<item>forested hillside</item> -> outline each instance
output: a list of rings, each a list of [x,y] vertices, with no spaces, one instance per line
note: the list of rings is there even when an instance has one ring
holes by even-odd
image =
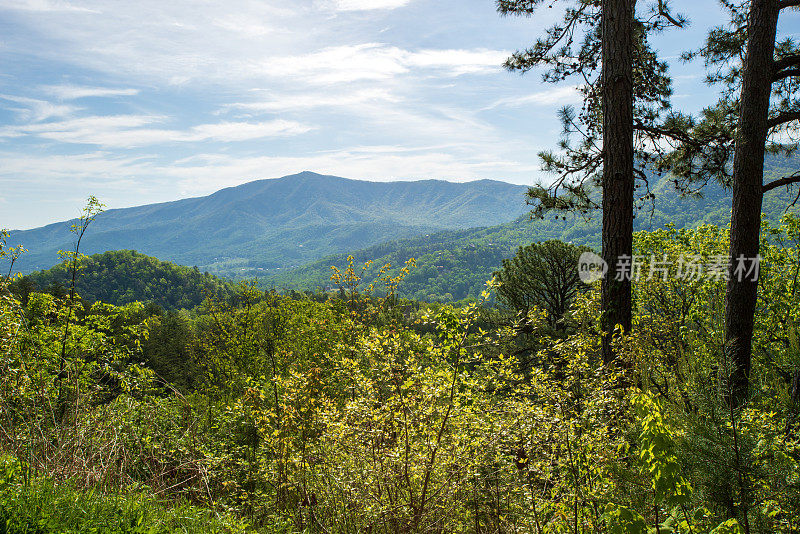
[[[491,225],[509,221],[525,212],[524,187],[490,180],[460,183],[431,180],[403,182],[365,182],[305,172],[277,179],[261,180],[221,190],[209,196],[130,208],[109,210],[100,214],[93,229],[82,245],[83,252],[90,254],[119,249],[133,249],[150,256],[222,275],[252,276],[303,264],[333,253],[358,249],[399,237],[419,235],[439,230]],[[28,251],[16,267],[24,272],[48,268],[58,262],[57,250],[71,250],[72,242],[68,229],[75,220],[30,230],[12,232],[11,241],[24,243]]]
[[[263,285],[280,289],[311,290],[330,287],[331,266],[346,265],[348,255],[352,254],[358,262],[374,262],[364,273],[367,279],[374,278],[380,268],[387,264],[399,269],[408,258],[415,258],[416,266],[407,277],[401,291],[404,296],[425,301],[451,301],[479,297],[486,282],[501,265],[503,259],[513,256],[519,247],[538,241],[554,239],[600,249],[600,222],[597,217],[587,221],[580,216],[569,215],[565,218],[552,216],[532,220],[526,216],[502,225],[458,231],[447,231],[393,241],[367,248],[330,256],[306,266],[268,277],[258,278]],[[665,176],[655,184],[655,202],[643,202],[634,223],[637,230],[653,230],[671,224],[678,228],[690,228],[705,224],[726,225],[730,217],[730,192],[715,184],[706,186],[699,197],[682,197],[676,191],[669,176]],[[777,223],[794,197],[792,193],[776,189],[765,196],[763,211],[767,220]],[[769,158],[767,168],[769,177],[789,175],[800,169],[800,157],[788,158]]]
[[[231,282],[206,273],[202,273],[196,268],[181,266],[129,250],[118,250],[93,255],[83,259],[80,275],[77,279],[76,288],[79,296],[89,303],[99,301],[119,306],[138,301],[154,303],[167,309],[192,308],[199,305],[209,296],[221,298],[231,294],[234,286]],[[71,272],[67,263],[62,263],[50,269],[29,274],[13,282],[10,289],[26,303],[30,294],[35,291],[46,291],[58,296],[65,296],[71,283]]]
[[[216,532],[562,532],[646,532],[644,524],[679,532],[736,532],[737,518],[746,512],[752,533],[796,532],[800,515],[797,364],[799,218],[787,217],[781,227],[767,227],[761,249],[763,281],[753,347],[768,357],[755,359],[751,376],[759,385],[742,416],[728,409],[720,395],[718,317],[725,280],[721,277],[682,278],[676,266],[689,254],[708,264],[727,249],[727,231],[709,224],[693,230],[660,230],[636,235],[636,254],[668,254],[669,278],[644,277],[635,281],[637,330],[619,339],[619,367],[603,367],[598,340],[599,286],[586,286],[569,299],[569,310],[556,318],[537,305],[515,319],[475,304],[458,308],[400,301],[392,293],[404,277],[383,276],[373,294],[354,271],[341,270],[343,291],[332,297],[285,296],[241,286],[233,298],[212,298],[190,311],[165,313],[136,301],[121,306],[35,292],[23,303],[4,291],[9,279],[0,278],[0,516],[7,532]]]

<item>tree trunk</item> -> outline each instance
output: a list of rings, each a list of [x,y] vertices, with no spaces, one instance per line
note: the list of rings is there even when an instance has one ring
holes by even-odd
[[[609,267],[608,272],[602,283],[601,309],[604,334],[602,344],[603,359],[606,364],[616,358],[611,346],[611,334],[617,324],[627,331],[631,329],[631,282],[629,278],[615,279],[619,257],[632,255],[633,203],[634,177],[633,172],[633,96],[632,92],[633,24],[635,0],[602,0],[601,10],[602,56],[601,77],[603,116],[602,241],[602,254]]]
[[[743,67],[738,127],[735,143],[733,175],[733,192],[730,245],[731,266],[726,295],[725,326],[725,357],[730,366],[729,401],[735,407],[741,405],[747,398],[751,361],[751,352],[754,317],[757,298],[757,278],[752,276],[737,276],[734,272],[739,258],[752,259],[757,257],[759,249],[765,145],[767,136],[773,62],[779,8],[777,0],[752,0],[748,23],[748,41]]]

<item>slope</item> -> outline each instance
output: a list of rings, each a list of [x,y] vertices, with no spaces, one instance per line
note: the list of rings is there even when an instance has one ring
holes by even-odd
[[[233,294],[233,283],[192,268],[173,264],[129,250],[119,250],[93,255],[85,259],[76,284],[77,294],[84,300],[89,302],[100,301],[115,305],[123,305],[134,301],[153,302],[167,309],[191,308],[197,306],[210,294],[222,296]],[[69,273],[64,264],[59,264],[49,269],[32,273],[12,283],[11,289],[26,302],[29,291],[44,290],[58,294],[66,292],[70,281]]]
[[[491,227],[442,232],[384,243],[352,252],[357,262],[373,261],[373,265],[365,272],[365,279],[373,280],[379,268],[388,263],[394,266],[402,265],[409,258],[415,258],[417,265],[405,279],[400,289],[404,296],[425,301],[448,301],[478,297],[494,271],[500,268],[503,259],[513,256],[519,247],[535,241],[558,239],[580,245],[587,245],[600,250],[600,222],[598,217],[588,221],[572,216],[560,220],[552,216],[539,220],[531,220],[525,215],[513,221]],[[635,230],[651,230],[671,223],[678,227],[693,227],[702,224],[728,225],[730,216],[730,192],[717,185],[708,185],[699,197],[681,197],[673,189],[667,176],[655,182],[656,201],[642,204],[634,223]],[[261,278],[262,285],[279,289],[311,290],[332,289],[330,280],[331,266],[341,267],[347,264],[347,253],[330,256],[305,266],[277,275]],[[763,210],[767,219],[776,224],[795,196],[785,189],[771,191],[765,197]],[[769,161],[767,181],[791,173],[793,169],[800,168],[800,160],[781,164],[774,159]]]
[[[526,211],[523,196],[526,187],[491,180],[457,183],[429,180],[410,182],[366,182],[304,172],[282,178],[256,181],[219,191],[209,196],[130,208],[109,210],[99,215],[82,243],[83,251],[90,254],[109,250],[132,249],[163,259],[224,275],[249,274],[300,265],[338,251],[363,248],[389,239],[423,234],[430,231],[491,225],[509,221]],[[57,262],[56,250],[70,248],[73,236],[68,233],[69,221],[31,230],[12,232],[12,241],[24,244],[29,251],[18,266],[24,272],[50,267]]]

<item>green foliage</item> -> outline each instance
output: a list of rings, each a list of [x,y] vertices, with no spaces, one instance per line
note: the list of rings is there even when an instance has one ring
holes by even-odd
[[[192,308],[199,305],[209,295],[227,296],[233,294],[233,284],[227,281],[189,267],[180,266],[128,250],[106,252],[83,258],[80,263],[81,273],[76,286],[78,296],[89,302],[100,301],[116,305],[122,305],[136,301],[151,302],[167,309]],[[68,265],[62,263],[50,269],[29,274],[12,284],[11,290],[22,297],[26,283],[29,290],[49,290],[60,285],[69,285],[70,275]]]
[[[634,511],[626,507],[609,503],[606,507],[603,517],[608,524],[610,534],[643,534],[647,533],[647,523],[641,515]]]
[[[172,387],[184,392],[192,390],[197,386],[200,373],[194,334],[190,316],[185,311],[179,312],[169,311],[163,314],[151,316],[147,321],[147,337],[142,343],[142,355],[147,366],[154,371],[157,377]]]
[[[578,261],[581,254],[591,250],[587,247],[580,247],[554,240],[523,246],[512,259],[503,259],[503,268],[494,274],[496,286],[495,290],[498,300],[507,307],[526,317],[533,307],[546,311],[547,319],[551,326],[556,326],[564,317],[578,293],[585,287],[579,278],[578,269]]]
[[[541,309],[528,310],[524,340],[516,323],[496,322],[485,301],[459,306],[403,301],[397,294],[418,268],[410,261],[397,267],[358,266],[352,257],[342,262],[329,283],[340,287],[326,295],[280,294],[246,284],[190,310],[165,312],[137,301],[119,306],[33,291],[24,302],[0,290],[0,454],[12,458],[0,462],[0,515],[11,532],[171,531],[342,532],[587,533],[792,532],[800,528],[800,411],[795,384],[800,372],[798,287],[800,218],[789,213],[779,226],[764,220],[762,281],[752,380],[758,385],[745,409],[732,411],[726,401],[720,329],[725,280],[720,276],[679,277],[680,258],[708,263],[727,250],[727,230],[711,225],[679,229],[673,226],[636,234],[636,253],[643,257],[643,275],[634,285],[635,329],[615,339],[620,360],[608,367],[602,363],[598,330],[599,293],[595,284],[573,298],[565,318],[571,328],[556,332]],[[647,276],[651,259],[671,261],[667,276]]]
[[[675,445],[671,430],[666,423],[658,405],[652,398],[646,395],[641,395],[633,398],[633,405],[637,412],[642,430],[639,436],[639,443],[640,449],[639,456],[651,478],[656,502],[663,503],[670,507],[686,506],[691,502],[692,490],[691,486],[683,477],[680,472],[681,466],[675,454]]]
[[[7,241],[9,235],[8,231],[4,229],[0,229],[0,260],[7,261],[8,263],[8,270],[3,276],[6,281],[10,281],[14,270],[14,265],[22,254],[27,251],[21,245],[15,246],[8,246]]]
[[[375,280],[380,266],[388,264],[401,267],[406,259],[414,257],[417,265],[405,279],[399,290],[400,296],[427,302],[453,302],[465,299],[478,300],[486,282],[502,265],[503,260],[513,257],[519,248],[537,242],[555,239],[578,246],[600,247],[600,221],[569,216],[565,219],[554,217],[536,220],[521,219],[499,226],[442,232],[385,243],[354,252],[353,257],[372,260],[371,267],[363,274],[368,281]],[[730,217],[730,193],[717,184],[709,184],[700,197],[684,198],[675,190],[671,175],[660,178],[650,177],[652,190],[657,195],[652,203],[643,204],[634,221],[637,231],[654,230],[671,223],[678,228],[694,228],[704,224],[726,226]],[[330,266],[346,263],[348,254],[338,254],[296,269],[272,276],[257,276],[261,285],[282,290],[309,290],[330,289]],[[794,196],[782,190],[774,190],[765,195],[763,212],[772,225],[778,224]],[[800,161],[797,157],[786,159],[772,157],[766,160],[768,177],[778,177],[800,168]]]
[[[183,504],[160,502],[140,491],[131,491],[121,495],[101,495],[91,491],[79,491],[67,484],[57,484],[47,478],[24,481],[20,476],[21,469],[19,462],[3,455],[0,459],[0,532],[7,534],[26,534],[30,533],[51,534],[94,533],[123,534],[170,534],[174,532],[221,533],[245,532],[244,525],[232,518],[220,518],[208,510]]]

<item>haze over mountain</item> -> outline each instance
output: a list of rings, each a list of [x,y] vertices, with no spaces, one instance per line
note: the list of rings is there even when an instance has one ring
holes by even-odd
[[[304,172],[280,178],[260,180],[221,190],[208,196],[129,208],[109,210],[99,215],[82,242],[82,253],[91,254],[110,250],[129,249],[184,265],[196,265],[202,270],[229,275],[239,272],[269,272],[301,265],[333,253],[367,247],[384,241],[442,230],[496,225],[510,221],[527,211],[524,197],[525,187],[492,180],[457,183],[434,180],[395,182],[367,182]],[[74,220],[29,230],[12,231],[11,242],[23,244],[28,250],[18,265],[22,272],[47,268],[58,262],[57,250],[71,248],[75,236],[67,231]]]

